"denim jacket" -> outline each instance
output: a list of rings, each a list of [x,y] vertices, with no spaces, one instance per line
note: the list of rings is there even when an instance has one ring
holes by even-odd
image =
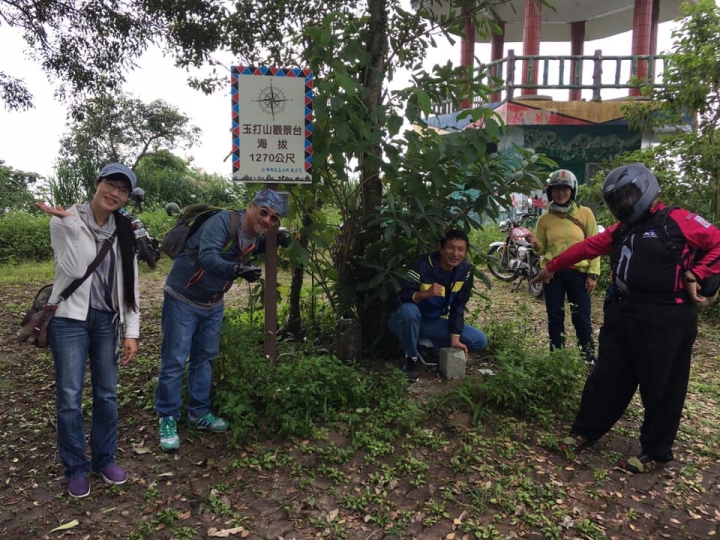
[[[193,302],[201,304],[212,304],[222,301],[224,295],[231,287],[235,278],[233,268],[236,263],[249,264],[254,255],[257,239],[243,251],[240,246],[241,237],[240,230],[234,244],[228,249],[223,251],[230,233],[231,220],[229,212],[219,212],[206,220],[197,232],[187,239],[186,248],[177,256],[167,277],[165,285],[177,293]],[[244,211],[240,211],[240,229],[241,231]]]

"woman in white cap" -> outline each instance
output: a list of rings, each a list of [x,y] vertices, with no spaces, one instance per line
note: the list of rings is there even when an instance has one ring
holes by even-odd
[[[48,327],[49,343],[55,367],[57,402],[57,429],[58,451],[63,464],[69,495],[75,498],[85,497],[90,494],[89,472],[96,474],[109,484],[124,484],[127,479],[126,473],[116,462],[118,419],[116,388],[119,361],[127,365],[136,356],[139,325],[137,264],[131,223],[118,212],[126,203],[136,183],[136,175],[126,165],[111,163],[101,170],[96,181],[96,191],[93,200],[66,208],[38,203],[40,209],[53,216],[50,222],[51,241],[55,257],[53,292],[49,303],[57,303],[57,310]],[[89,357],[93,400],[90,438],[91,458],[87,459],[83,416],[81,411],[85,366]],[[85,274],[91,264],[102,253],[97,268],[66,298],[60,300],[59,295],[66,287]]]

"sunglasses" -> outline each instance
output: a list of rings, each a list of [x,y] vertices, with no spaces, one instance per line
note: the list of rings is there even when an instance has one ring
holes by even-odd
[[[267,210],[264,208],[259,208],[259,213],[262,218],[265,218],[269,216],[271,221],[274,223],[278,223],[280,220],[280,216],[276,214],[271,213]]]

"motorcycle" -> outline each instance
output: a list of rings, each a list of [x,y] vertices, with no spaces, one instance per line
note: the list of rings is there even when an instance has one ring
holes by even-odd
[[[150,269],[154,269],[160,257],[159,241],[152,237],[146,227],[143,221],[131,214],[127,214],[128,219],[130,219],[135,237],[137,248],[138,259],[147,263]]]
[[[509,219],[506,231],[507,235],[504,241],[491,242],[487,255],[488,268],[494,277],[506,282],[511,282],[520,278],[513,290],[517,290],[524,281],[528,281],[528,288],[530,293],[537,298],[541,297],[543,293],[543,283],[537,283],[533,284],[529,281],[540,272],[540,256],[533,252],[531,243],[526,241],[526,236],[531,232],[526,228],[521,226],[522,222],[530,214],[521,214],[515,218]]]

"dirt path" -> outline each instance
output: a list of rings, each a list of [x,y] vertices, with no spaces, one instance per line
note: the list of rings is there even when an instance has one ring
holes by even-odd
[[[154,412],[145,406],[154,396],[163,270],[142,275],[142,357],[121,373],[119,395],[121,421],[118,460],[131,476],[126,485],[110,487],[92,478],[90,498],[72,501],[66,494],[55,443],[54,382],[49,354],[13,343],[18,314],[40,284],[25,283],[0,288],[0,333],[3,337],[0,364],[0,538],[164,539],[237,538],[284,540],[316,538],[362,540],[399,539],[546,538],[712,538],[720,533],[720,442],[718,358],[719,340],[716,329],[704,324],[697,342],[690,395],[677,446],[678,461],[658,474],[632,477],[611,469],[616,456],[635,451],[639,419],[637,406],[595,450],[572,461],[548,449],[547,432],[512,418],[501,417],[478,429],[470,429],[466,415],[456,414],[447,425],[428,425],[423,440],[399,440],[390,454],[348,453],[348,433],[329,432],[323,439],[277,443],[270,441],[232,450],[223,435],[203,435],[183,430],[181,450],[167,455],[158,448]],[[531,331],[544,340],[544,305],[522,291],[512,292],[507,284],[497,284],[489,294],[492,308],[479,311],[480,324],[490,318],[512,318],[523,312]],[[425,371],[411,393],[422,396],[448,386],[433,373]],[[53,528],[78,521],[76,527],[51,533]]]

